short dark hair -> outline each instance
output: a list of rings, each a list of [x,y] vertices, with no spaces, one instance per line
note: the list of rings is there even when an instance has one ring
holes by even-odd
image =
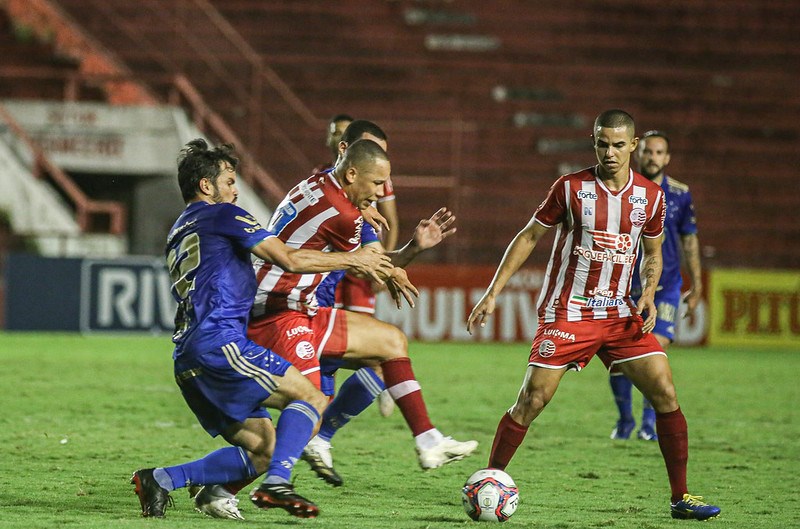
[[[348,126],[343,133],[340,141],[344,141],[349,146],[356,141],[360,139],[365,134],[369,134],[383,141],[387,141],[387,136],[381,128],[373,122],[365,120],[353,120]]]
[[[239,162],[233,144],[224,144],[210,150],[208,143],[203,139],[199,138],[191,141],[182,149],[177,159],[178,167],[178,182],[184,201],[188,203],[196,197],[200,182],[204,177],[215,183],[220,173],[220,162],[226,162],[235,170]]]
[[[611,109],[603,112],[595,118],[594,128],[601,127],[616,128],[621,127],[625,127],[629,129],[632,136],[635,135],[635,126],[633,117],[625,111],[617,109]]]
[[[654,130],[649,130],[642,134],[641,139],[643,140],[647,138],[654,137],[662,138],[666,142],[667,146],[667,151],[669,151],[670,145],[670,140],[667,134],[663,131],[652,129]]]
[[[348,114],[341,113],[343,114],[337,114],[332,117],[329,121],[329,124],[333,124],[342,121],[346,121],[350,122],[354,121],[354,118]]]
[[[388,161],[388,155],[381,146],[372,140],[366,139],[359,139],[348,145],[341,163],[345,169],[354,166],[360,166],[364,164],[373,164],[380,160],[384,160]]]

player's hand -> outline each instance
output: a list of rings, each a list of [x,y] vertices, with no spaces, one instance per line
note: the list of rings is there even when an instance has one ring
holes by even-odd
[[[480,327],[485,327],[487,317],[493,313],[495,308],[495,296],[490,294],[489,294],[488,290],[472,310],[467,321],[467,330],[471,335],[473,332],[473,327],[476,323],[480,325]]]
[[[683,317],[686,318],[691,316],[694,312],[700,300],[700,292],[694,289],[690,289],[682,295],[682,299],[686,304],[686,312]]]
[[[362,216],[367,223],[368,223],[377,231],[383,230],[390,231],[388,222],[378,211],[374,206],[369,206],[369,207],[361,211]]]
[[[656,323],[657,313],[656,307],[652,296],[648,296],[642,295],[637,305],[637,310],[640,315],[647,313],[647,317],[644,320],[642,329],[643,333],[650,333],[654,328]]]
[[[355,275],[359,277],[367,277],[381,284],[385,283],[382,278],[390,276],[394,268],[389,257],[385,255],[373,245],[367,245],[351,253],[353,263],[348,270]]]
[[[456,218],[454,214],[445,207],[442,207],[427,220],[421,220],[415,229],[413,237],[414,242],[420,250],[425,250],[433,247],[457,231],[456,227],[451,227]]]
[[[411,308],[415,307],[414,298],[420,296],[417,288],[410,282],[404,269],[395,267],[391,277],[387,279],[386,285],[393,299],[394,299],[398,309],[402,308],[402,301],[404,298]]]

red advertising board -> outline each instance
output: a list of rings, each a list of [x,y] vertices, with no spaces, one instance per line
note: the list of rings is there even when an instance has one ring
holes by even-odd
[[[411,339],[429,341],[532,341],[537,326],[536,305],[544,274],[544,268],[523,268],[514,275],[498,298],[495,312],[484,328],[476,330],[474,337],[466,332],[466,320],[473,306],[483,294],[495,271],[495,266],[421,265],[409,266],[409,277],[421,293],[414,309],[405,306],[399,310],[386,292],[379,293],[375,314],[380,319],[398,326]],[[681,319],[676,336],[676,343],[683,345],[699,345],[705,343],[707,331],[707,303],[704,298],[693,318]]]

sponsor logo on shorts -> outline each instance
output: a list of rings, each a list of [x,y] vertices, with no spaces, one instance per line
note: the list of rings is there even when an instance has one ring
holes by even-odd
[[[541,357],[546,358],[550,357],[554,355],[556,351],[556,346],[554,342],[548,339],[541,342],[538,352]]]
[[[676,307],[671,304],[662,302],[657,305],[657,317],[658,319],[666,321],[670,323],[674,323],[676,319]]]
[[[649,203],[648,199],[645,197],[636,196],[630,195],[627,201],[631,204],[633,204],[645,206]]]
[[[306,326],[302,325],[293,328],[286,331],[286,338],[290,338],[304,334],[313,334],[313,330]]]
[[[646,221],[646,213],[644,209],[638,208],[633,208],[630,214],[630,220],[633,225],[638,228],[643,226]]]
[[[582,190],[577,192],[577,196],[579,199],[586,200],[597,200],[597,194],[593,192]]]
[[[543,331],[543,336],[551,336],[559,338],[563,340],[568,340],[575,343],[576,338],[575,334],[558,329],[547,329]]]
[[[295,349],[295,352],[298,357],[305,360],[309,359],[315,356],[315,351],[314,347],[309,341],[303,341],[298,343]]]

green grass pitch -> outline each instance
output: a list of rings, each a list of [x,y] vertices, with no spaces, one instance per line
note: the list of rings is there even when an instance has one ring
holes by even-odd
[[[238,522],[211,519],[194,512],[184,490],[174,492],[175,504],[164,520],[140,519],[138,502],[127,479],[139,467],[177,464],[200,456],[224,443],[207,436],[185,405],[172,378],[171,345],[167,337],[96,336],[0,333],[0,528],[203,528],[230,527]],[[482,443],[474,457],[425,473],[417,465],[412,440],[398,412],[386,420],[371,408],[334,438],[334,458],[346,485],[335,490],[318,481],[302,461],[296,466],[296,487],[320,505],[321,517],[313,520],[295,520],[282,511],[258,511],[242,494],[243,525],[254,527],[373,528],[445,528],[478,527],[461,511],[460,489],[468,475],[485,465],[498,419],[514,401],[527,361],[527,345],[411,344],[411,354],[434,423],[446,434],[462,439],[473,438]],[[800,356],[798,350],[672,349],[671,357],[678,394],[690,428],[689,490],[723,507],[722,517],[708,523],[720,528],[800,528],[800,383],[797,378]],[[696,523],[672,520],[668,513],[669,487],[657,443],[608,440],[615,413],[603,365],[596,359],[581,373],[568,373],[552,403],[537,420],[507,471],[516,479],[522,497],[518,511],[505,527],[556,529],[601,527],[655,529]]]

